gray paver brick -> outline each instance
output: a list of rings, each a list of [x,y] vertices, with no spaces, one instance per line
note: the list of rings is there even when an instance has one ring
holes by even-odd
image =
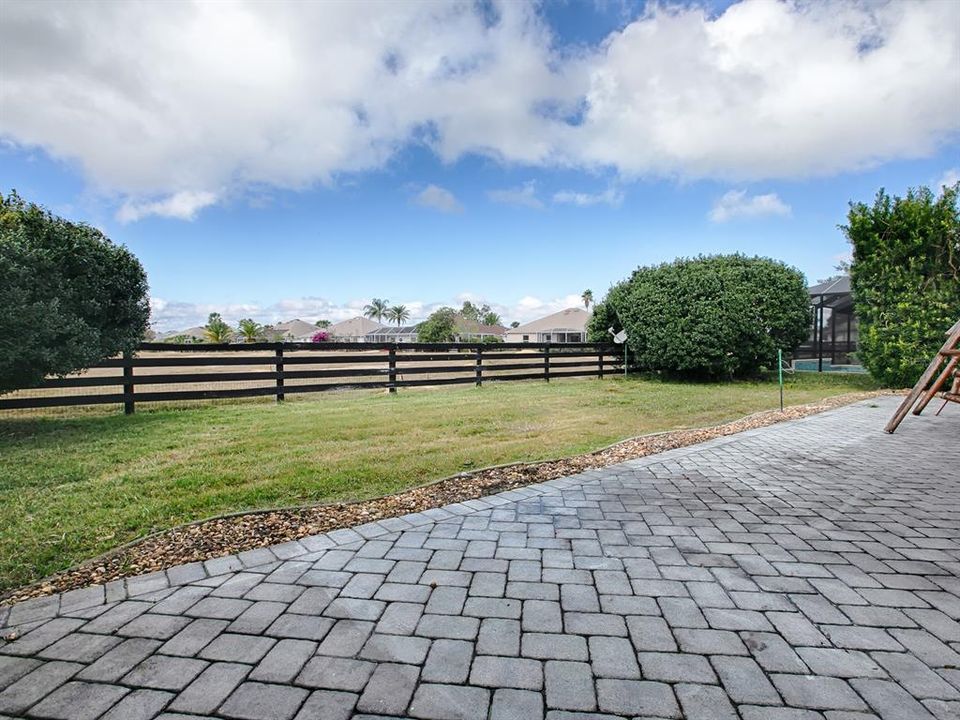
[[[226,629],[230,621],[201,618],[194,620],[160,647],[160,652],[165,654],[185,656],[194,656],[205,646]]]
[[[375,664],[370,662],[338,657],[317,656],[308,661],[296,679],[297,684],[309,687],[356,692],[362,690],[375,668]]]
[[[279,616],[266,631],[267,635],[280,638],[294,638],[321,641],[334,625],[334,621],[328,618],[286,613]]]
[[[386,663],[377,665],[357,703],[357,708],[362,711],[378,714],[402,714],[409,702],[417,685],[420,670],[417,666]]]
[[[0,691],[0,712],[19,714],[45,696],[52,692],[76,674],[83,666],[79,664],[59,661],[51,661],[22,676],[14,683]]]
[[[540,694],[530,691],[503,688],[495,691],[490,711],[490,720],[527,720],[531,718],[543,718],[543,700]]]
[[[544,668],[546,691],[546,702],[548,707],[554,709],[589,711],[596,709],[596,698],[590,664],[585,663],[565,661],[547,661]]]
[[[106,715],[102,716],[101,720],[152,720],[163,710],[174,696],[172,693],[155,690],[140,689],[129,693],[120,700]]]
[[[380,662],[413,664],[418,665],[423,664],[431,644],[430,640],[420,637],[374,634],[369,639],[358,656],[362,659]]]
[[[602,636],[594,636],[589,638],[590,663],[594,674],[598,677],[626,679],[640,679],[641,675],[634,648],[630,641],[625,638]]]
[[[477,656],[473,662],[469,679],[470,684],[480,686],[498,688],[503,687],[534,690],[540,690],[543,686],[543,669],[540,661],[526,658],[513,658],[493,656]]]
[[[482,688],[457,685],[429,684],[424,682],[417,689],[410,707],[410,716],[427,720],[486,720],[490,701],[490,691]]]
[[[442,615],[424,614],[417,626],[416,635],[433,638],[464,639],[472,640],[476,638],[479,630],[480,622],[477,618],[462,617],[449,615]]]
[[[73,633],[64,637],[38,653],[38,657],[66,661],[79,661],[92,662],[121,642],[121,638],[83,633]]]
[[[587,639],[581,636],[558,634],[523,633],[521,640],[521,655],[538,659],[585,661],[589,660]]]
[[[732,701],[739,704],[765,704],[774,705],[780,703],[780,696],[774,688],[763,671],[755,661],[749,658],[739,657],[718,657],[713,659],[713,666],[717,673],[723,687]]]
[[[894,682],[872,679],[855,679],[850,682],[854,687],[884,719],[891,718],[908,718],[912,720],[932,720],[933,716],[927,711],[925,707],[900,686]]]
[[[374,622],[354,620],[338,620],[331,630],[326,635],[318,650],[319,654],[336,656],[353,657],[360,651],[375,628]]]
[[[460,640],[439,639],[433,641],[423,669],[422,677],[425,682],[445,684],[456,683],[464,683],[468,678],[473,657],[474,643]]]
[[[115,647],[85,668],[76,677],[81,680],[92,680],[106,682],[116,682],[136,665],[156,651],[161,645],[160,641],[140,638],[130,638]]]
[[[290,720],[297,712],[308,694],[306,690],[286,685],[272,685],[250,682],[241,685],[233,692],[220,709],[218,713],[228,717],[243,720]]]
[[[773,674],[771,680],[787,704],[799,708],[826,710],[866,710],[867,706],[846,682],[841,679],[808,675],[795,675]]]
[[[209,663],[196,659],[159,655],[155,655],[147,658],[126,674],[122,680],[123,684],[142,687],[165,690],[180,690],[189,684]]]
[[[628,715],[671,718],[681,718],[680,709],[671,687],[664,683],[644,681],[605,679],[601,679],[596,682],[598,704],[601,711],[621,715]]]
[[[118,702],[130,690],[118,686],[95,683],[72,681],[61,686],[31,709],[31,715],[54,720],[94,720]]]
[[[276,639],[261,636],[225,633],[216,638],[199,653],[198,657],[208,660],[228,662],[239,662],[253,664],[259,662],[275,643]]]
[[[178,694],[170,706],[170,710],[200,714],[212,714],[215,710],[247,676],[250,670],[248,665],[234,663],[214,663],[206,668],[194,681]]]
[[[738,714],[725,693],[720,688],[708,685],[683,683],[677,685],[674,689],[686,720],[737,720]]]
[[[39,660],[27,658],[0,656],[0,688],[5,688],[9,686],[18,679],[33,670],[41,664]]]
[[[519,621],[495,618],[489,618],[482,621],[476,643],[476,652],[480,654],[493,655],[516,656],[520,654],[521,625]]]
[[[295,720],[347,720],[351,717],[358,698],[355,694],[334,691],[316,690],[311,694],[298,713]]]
[[[313,655],[317,649],[317,644],[311,641],[291,639],[283,639],[276,643],[262,660],[250,673],[250,679],[255,681],[271,683],[290,683],[297,676],[304,665]]]

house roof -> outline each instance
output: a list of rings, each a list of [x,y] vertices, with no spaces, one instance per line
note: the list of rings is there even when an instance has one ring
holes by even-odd
[[[487,335],[496,335],[501,336],[508,332],[506,328],[500,325],[486,325],[474,320],[465,318],[458,315],[455,324],[456,329],[461,333],[478,335],[482,334]]]
[[[584,332],[591,314],[582,308],[569,308],[508,330],[508,334],[526,334],[562,331]]]
[[[320,330],[317,326],[298,319],[278,323],[274,327],[275,330],[283,334],[284,336],[297,338],[302,337],[311,336]]]
[[[326,329],[331,337],[359,337],[380,329],[382,326],[369,318],[358,316],[351,319],[343,321],[333,324]]]
[[[367,336],[386,336],[390,337],[405,336],[412,336],[418,333],[418,326],[412,326],[394,327],[384,326],[367,333]]]
[[[166,340],[179,336],[186,336],[192,338],[206,339],[205,327],[201,326],[195,326],[184,330],[176,330],[167,332],[159,336],[159,339]]]
[[[850,276],[844,275],[837,278],[831,279],[808,288],[808,292],[811,296],[833,294],[847,294],[851,292]]]

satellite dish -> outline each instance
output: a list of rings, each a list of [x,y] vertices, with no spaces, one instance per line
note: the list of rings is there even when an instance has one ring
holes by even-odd
[[[621,330],[621,331],[615,334],[613,338],[615,343],[622,344],[626,342],[627,338],[627,334],[625,330]]]

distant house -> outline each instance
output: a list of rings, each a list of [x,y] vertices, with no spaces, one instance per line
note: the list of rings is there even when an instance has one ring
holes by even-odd
[[[486,325],[479,322],[458,316],[455,322],[456,330],[456,340],[463,342],[472,342],[483,341],[489,338],[495,338],[503,340],[507,332],[506,328],[500,325]]]
[[[591,314],[582,308],[569,308],[522,325],[506,330],[505,338],[506,342],[557,343],[578,343],[586,341],[586,327]]]
[[[320,328],[313,324],[297,319],[294,320],[278,323],[272,327],[276,333],[282,336],[283,340],[297,342],[309,342],[314,334],[318,332]]]
[[[808,288],[812,313],[812,321],[810,335],[807,341],[794,352],[794,357],[798,359],[817,359],[817,369],[823,369],[824,361],[829,365],[847,365],[855,362],[854,356],[858,349],[859,331],[859,323],[854,311],[850,277],[845,275],[815,285]]]
[[[404,326],[400,327],[380,327],[372,331],[365,336],[365,342],[376,343],[414,343],[418,342],[418,333],[417,326]]]
[[[176,339],[179,342],[201,342],[206,341],[206,329],[202,326],[197,326],[182,330],[170,331],[159,336],[158,339],[161,342],[172,342]]]
[[[368,342],[367,336],[371,333],[384,329],[383,326],[372,320],[362,316],[358,316],[351,319],[336,323],[326,328],[331,340],[342,342]]]

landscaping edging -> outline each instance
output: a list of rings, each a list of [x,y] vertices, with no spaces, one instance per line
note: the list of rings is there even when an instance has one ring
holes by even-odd
[[[797,419],[855,402],[891,393],[884,391],[843,394],[814,403],[755,413],[727,423],[701,428],[660,432],[619,441],[604,448],[573,457],[533,462],[518,462],[472,470],[407,489],[395,494],[351,503],[333,503],[237,512],[196,521],[140,538],[31,585],[7,592],[0,599],[0,605],[14,604],[29,599],[164,570],[176,566],[263,547],[477,498],[606,466],[780,422]]]

